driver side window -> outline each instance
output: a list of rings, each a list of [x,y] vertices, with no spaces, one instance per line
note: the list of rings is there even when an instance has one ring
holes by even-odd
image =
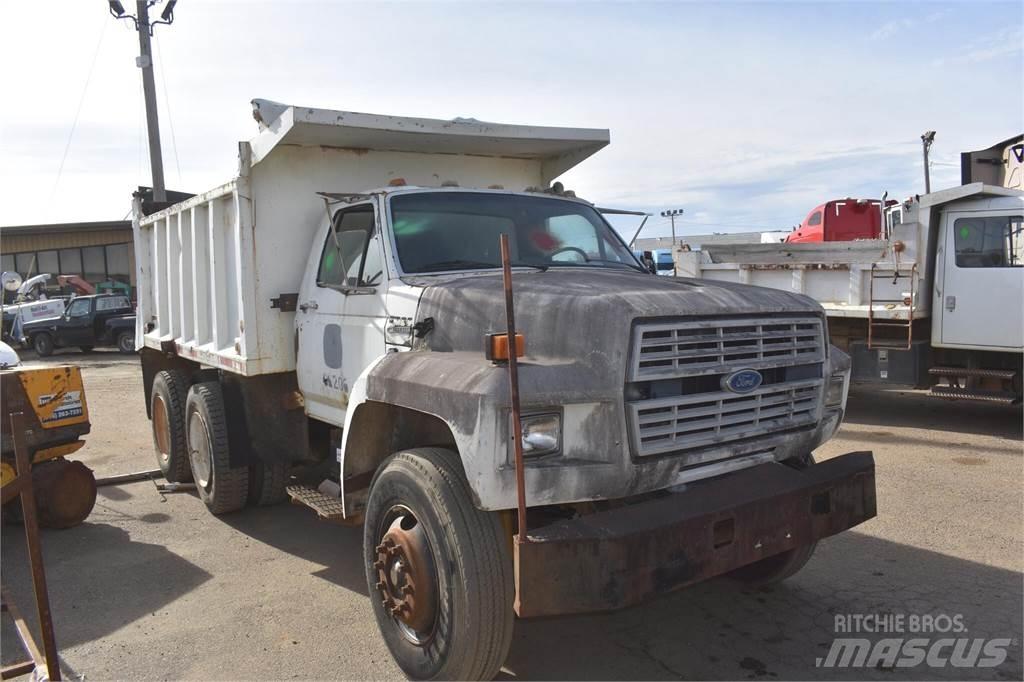
[[[71,318],[83,317],[88,316],[90,309],[90,301],[86,299],[73,301],[68,309],[68,317]]]
[[[383,275],[379,241],[376,234],[373,208],[369,205],[362,205],[336,212],[334,219],[334,234],[328,234],[322,251],[316,285],[322,287],[348,287],[373,286],[380,283]]]

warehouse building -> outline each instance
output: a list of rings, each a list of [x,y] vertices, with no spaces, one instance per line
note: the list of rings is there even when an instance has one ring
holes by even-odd
[[[57,275],[78,275],[93,285],[110,281],[131,286],[134,293],[134,257],[131,221],[126,220],[0,227],[0,270],[17,272],[24,278],[45,273],[54,274],[53,286]]]

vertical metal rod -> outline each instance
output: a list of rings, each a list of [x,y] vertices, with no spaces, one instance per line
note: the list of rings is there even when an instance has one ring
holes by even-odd
[[[149,149],[153,187],[153,202],[165,202],[166,198],[158,117],[152,56],[148,0],[137,0],[137,27],[140,49],[139,66],[142,71],[142,75],[148,134]]]
[[[518,363],[512,285],[511,262],[508,235],[503,233],[500,237],[500,248],[502,261],[509,355],[508,366],[514,449],[514,460],[516,480],[518,528],[517,542],[521,544],[528,542],[526,516],[525,481],[522,446],[521,417],[518,376]]]
[[[61,677],[42,555],[39,539],[39,531],[33,485],[31,479],[31,461],[25,449],[24,436],[25,431],[23,412],[13,412],[11,416],[11,435],[15,450],[16,478],[23,478],[24,484],[21,488],[20,497],[23,521],[36,603],[48,679],[59,682]]]
[[[635,242],[650,216],[649,215],[645,215],[640,225],[634,234],[632,238],[629,243],[629,247],[633,248]]]
[[[670,252],[673,258],[673,277],[677,277],[678,275],[674,257],[674,252],[676,244],[675,220],[675,216],[674,214],[670,217],[671,221],[672,238],[671,243]]]

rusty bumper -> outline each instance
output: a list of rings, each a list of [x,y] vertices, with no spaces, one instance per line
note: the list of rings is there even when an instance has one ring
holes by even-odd
[[[873,453],[853,452],[798,470],[771,462],[693,485],[679,493],[529,530],[529,542],[515,544],[516,613],[521,617],[549,616],[617,609],[722,574],[758,560],[846,530],[876,515]]]

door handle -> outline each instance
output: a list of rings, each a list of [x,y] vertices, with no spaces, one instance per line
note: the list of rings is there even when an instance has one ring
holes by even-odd
[[[310,301],[303,303],[299,305],[299,309],[303,312],[307,312],[309,310],[318,310],[318,303],[314,300],[315,301]]]
[[[946,296],[945,301],[945,306],[947,311],[951,312],[955,310],[956,306],[956,296]]]

